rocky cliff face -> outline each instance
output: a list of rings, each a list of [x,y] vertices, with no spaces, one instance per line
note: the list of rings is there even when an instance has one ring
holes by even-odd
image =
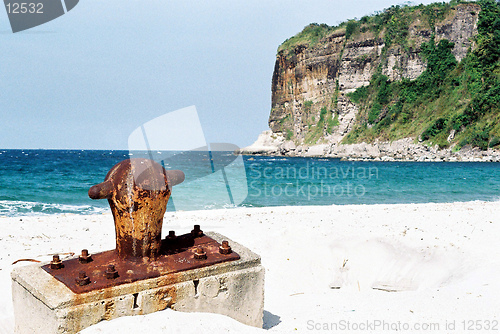
[[[454,43],[453,54],[458,61],[464,58],[472,43],[472,38],[477,32],[477,23],[480,6],[476,4],[460,4],[453,7],[442,16],[433,21],[417,9],[412,17],[412,21],[408,23],[404,32],[405,42],[388,44],[388,29],[375,31],[362,23],[358,25],[356,34],[350,33],[345,26],[331,31],[316,43],[298,43],[288,48],[281,48],[277,55],[272,82],[272,107],[269,119],[269,125],[273,133],[280,134],[287,140],[291,140],[297,145],[312,145],[320,143],[336,144],[340,142],[353,127],[358,110],[346,95],[359,87],[368,85],[373,74],[379,70],[392,81],[404,78],[413,79],[419,76],[426,68],[426,63],[421,54],[421,45],[434,35],[436,41],[446,39]]]

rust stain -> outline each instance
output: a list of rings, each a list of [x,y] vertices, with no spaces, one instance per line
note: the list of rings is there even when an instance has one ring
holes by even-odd
[[[171,307],[171,305],[175,303],[176,295],[176,290],[174,287],[170,287],[165,289],[160,289],[155,293],[154,297],[155,303],[153,304],[157,306],[156,312],[157,311],[163,310],[170,307]]]
[[[115,301],[110,300],[105,303],[104,308],[105,311],[102,317],[104,321],[105,320],[109,320],[112,319],[115,312],[116,306],[114,302]]]
[[[41,262],[40,260],[32,259],[19,259],[15,261],[11,264],[13,265],[16,264],[20,262],[26,261],[31,262],[35,262],[39,263]]]

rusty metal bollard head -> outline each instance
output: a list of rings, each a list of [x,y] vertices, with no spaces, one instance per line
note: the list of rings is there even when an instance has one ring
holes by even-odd
[[[159,255],[161,243],[161,234],[163,219],[167,203],[171,193],[171,187],[184,181],[184,172],[176,170],[168,172],[159,164],[151,159],[126,159],[112,167],[106,176],[104,182],[93,186],[89,190],[89,197],[93,199],[108,199],[114,219],[116,234],[116,249],[119,257],[123,259],[146,258],[155,258]]]

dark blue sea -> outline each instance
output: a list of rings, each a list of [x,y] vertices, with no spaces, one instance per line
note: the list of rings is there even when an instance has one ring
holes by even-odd
[[[500,201],[500,163],[390,162],[350,162],[333,159],[262,157],[235,157],[229,151],[207,154],[193,153],[149,152],[147,156],[162,163],[166,169],[182,169],[186,175],[186,180],[182,185],[174,187],[168,210],[192,210],[235,207],[253,207],[299,205],[423,203],[428,202]],[[92,214],[110,211],[106,200],[91,200],[88,196],[88,190],[92,185],[102,182],[109,169],[119,161],[129,158],[129,151],[73,150],[0,150],[0,216],[47,215],[67,213],[82,214]]]

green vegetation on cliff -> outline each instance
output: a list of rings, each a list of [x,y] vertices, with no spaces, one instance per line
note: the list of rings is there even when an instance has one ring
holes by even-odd
[[[466,3],[465,1],[457,0],[453,0],[448,3],[434,3],[426,6],[422,4],[418,6],[396,5],[374,14],[370,16],[365,16],[358,20],[354,19],[342,23],[338,26],[331,26],[324,24],[312,23],[305,27],[301,32],[286,40],[279,46],[278,51],[293,54],[296,47],[312,47],[320,43],[322,39],[326,37],[333,32],[340,34],[345,34],[346,40],[351,39],[359,34],[367,31],[371,31],[377,35],[384,35],[384,40],[387,47],[394,44],[406,45],[409,41],[406,39],[410,22],[414,22],[418,17],[426,28],[434,28],[434,23],[438,20],[442,20],[452,7],[460,3]]]
[[[373,75],[369,86],[360,88],[350,94],[350,99],[360,107],[360,112],[357,125],[343,141],[347,143],[365,141],[370,142],[376,139],[393,140],[405,137],[414,137],[445,148],[456,142],[459,148],[467,144],[484,149],[500,145],[500,3],[492,0],[482,0],[477,2],[481,7],[478,22],[478,33],[475,38],[476,47],[458,64],[451,52],[453,44],[444,39],[436,43],[433,35],[429,42],[421,44],[422,56],[427,62],[427,68],[417,79],[391,82],[379,71]]]
[[[327,25],[323,24],[312,23],[307,26],[298,34],[288,39],[279,46],[278,51],[286,51],[293,52],[294,48],[298,46],[308,47],[316,45],[320,40],[328,35],[332,31],[336,29]]]

